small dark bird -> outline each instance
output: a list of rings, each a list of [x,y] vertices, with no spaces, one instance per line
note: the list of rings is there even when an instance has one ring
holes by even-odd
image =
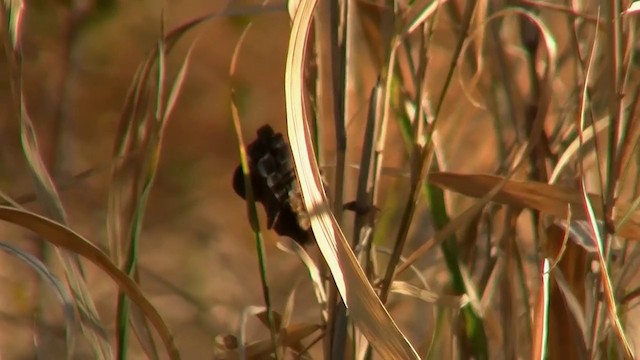
[[[299,190],[288,144],[281,133],[277,133],[268,125],[263,125],[257,132],[257,139],[247,146],[247,153],[251,182],[255,200],[263,205],[267,216],[267,227],[282,236],[288,236],[303,246],[312,240],[312,233],[310,229],[309,216],[304,207]],[[234,171],[233,184],[234,191],[242,198],[246,199],[244,179],[244,175],[241,165]]]

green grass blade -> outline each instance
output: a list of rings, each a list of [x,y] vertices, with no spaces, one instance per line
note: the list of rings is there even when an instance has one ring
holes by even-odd
[[[479,359],[488,359],[488,340],[483,328],[482,321],[472,308],[469,303],[461,309],[462,317],[464,324],[464,334],[466,338],[461,339],[463,346],[469,346],[472,351],[473,356]],[[467,291],[459,266],[459,262],[457,252],[457,240],[453,234],[446,240],[441,243],[441,250],[444,256],[449,273],[454,292],[459,295],[467,293]],[[432,185],[427,185],[426,189],[430,204],[435,228],[441,231],[450,221],[446,209],[444,199],[444,192],[440,189]],[[465,341],[469,344],[464,345]]]

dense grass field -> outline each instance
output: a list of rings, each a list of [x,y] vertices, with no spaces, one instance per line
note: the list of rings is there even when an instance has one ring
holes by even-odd
[[[0,357],[10,359],[109,358],[394,359],[631,359],[640,351],[638,311],[640,248],[640,152],[639,145],[640,43],[637,36],[640,1],[540,1],[386,0],[264,2],[256,1],[5,1],[0,13],[4,50],[0,68],[0,197]],[[286,140],[275,163],[260,162],[252,145],[261,126],[269,125]],[[304,246],[282,234],[285,212],[310,239]],[[275,191],[278,204],[265,200]]]

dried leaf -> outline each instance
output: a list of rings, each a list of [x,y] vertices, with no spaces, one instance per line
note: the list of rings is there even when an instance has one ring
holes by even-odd
[[[560,218],[565,219],[568,213],[568,207],[571,206],[572,218],[578,220],[587,220],[587,215],[583,199],[579,190],[561,186],[538,182],[508,180],[504,186],[492,200],[498,203],[532,209]],[[428,181],[440,187],[458,192],[465,195],[478,198],[483,196],[501,182],[503,178],[498,176],[473,174],[469,175],[452,173],[438,172],[429,175]],[[621,228],[616,229],[616,234],[631,240],[640,240],[640,214],[629,215],[628,219]],[[588,194],[594,208],[594,212],[599,220],[603,220],[603,212],[599,196],[594,194]],[[629,209],[629,205],[618,204],[619,209],[618,213],[623,213],[622,209]]]

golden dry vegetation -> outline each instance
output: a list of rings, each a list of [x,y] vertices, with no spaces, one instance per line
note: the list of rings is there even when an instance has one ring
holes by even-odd
[[[631,1],[594,2],[482,1],[353,1],[335,7],[319,0],[308,42],[302,38],[314,1],[300,1],[295,23],[285,4],[254,1],[133,1],[99,0],[85,2],[43,1],[6,2],[2,16],[4,55],[0,61],[0,189],[5,200],[0,210],[0,290],[0,358],[61,358],[73,350],[72,358],[126,357],[135,358],[177,356],[187,359],[239,356],[235,345],[255,358],[364,356],[370,348],[381,358],[403,355],[427,358],[626,358],[639,351],[634,308],[640,288],[634,270],[640,256],[634,240],[640,239],[638,215],[638,50],[636,16]],[[292,151],[307,206],[314,198],[313,172],[299,173],[314,158],[298,125],[305,121],[318,127],[320,168],[327,179],[332,217],[312,212],[312,227],[318,243],[306,248],[323,274],[330,312],[322,313],[305,265],[294,255],[275,246],[289,242],[263,229],[267,277],[261,279],[258,237],[250,228],[246,204],[232,191],[231,178],[240,160],[236,130],[250,143],[260,125],[269,124],[292,137]],[[83,293],[75,254],[79,254],[87,289],[100,318],[95,320]],[[285,317],[274,356],[269,326],[279,316]],[[346,296],[353,327],[340,321],[339,293]],[[345,240],[361,244],[355,248],[366,277],[360,277]],[[217,14],[183,33],[173,30],[205,14]],[[336,147],[336,124],[347,132],[347,149]],[[354,199],[371,211],[357,214],[341,207]],[[118,307],[123,290],[139,308]],[[367,139],[381,140],[378,152],[368,153]],[[359,174],[368,161],[377,169],[364,179]],[[267,312],[254,316],[265,306],[264,285],[270,294]],[[232,102],[237,108],[241,129],[235,128]],[[376,195],[361,197],[363,183]],[[301,63],[291,55],[306,49]],[[374,86],[382,95],[378,102],[371,96]],[[309,330],[300,342],[291,334]],[[330,342],[327,333],[349,341]],[[554,270],[544,272],[545,258]],[[332,228],[339,223],[345,238]],[[393,270],[410,268],[392,278]],[[63,255],[52,244],[69,249]]]

